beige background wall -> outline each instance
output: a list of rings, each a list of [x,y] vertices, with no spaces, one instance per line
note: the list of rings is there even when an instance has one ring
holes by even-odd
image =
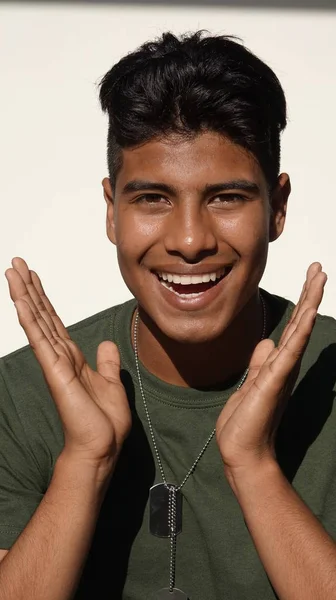
[[[320,260],[330,276],[321,311],[336,316],[336,275],[335,252],[336,200],[335,176],[336,102],[335,60],[336,54],[336,12],[258,10],[188,7],[57,4],[26,4],[1,3],[0,8],[0,79],[1,99],[0,122],[0,197],[1,209],[0,234],[0,356],[26,344],[26,338],[17,321],[16,313],[8,294],[7,282],[3,274],[14,256],[22,256],[39,274],[50,298],[66,325],[70,324],[131,297],[118,272],[114,248],[105,235],[105,204],[102,197],[100,182],[106,171],[105,149],[106,121],[99,108],[96,84],[101,76],[126,52],[167,29],[177,32],[205,28],[215,33],[236,34],[275,70],[282,82],[288,98],[290,122],[283,138],[282,168],[291,174],[293,191],[290,202],[286,232],[280,240],[271,246],[269,262],[262,284],[267,289],[295,300],[298,296],[308,263]]]

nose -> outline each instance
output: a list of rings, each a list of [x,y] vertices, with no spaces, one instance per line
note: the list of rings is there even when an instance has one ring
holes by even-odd
[[[215,234],[211,217],[205,207],[196,205],[196,203],[191,203],[174,209],[166,224],[165,245],[166,251],[170,254],[181,256],[188,262],[198,262],[203,258],[209,255],[214,255],[217,251],[217,240]]]

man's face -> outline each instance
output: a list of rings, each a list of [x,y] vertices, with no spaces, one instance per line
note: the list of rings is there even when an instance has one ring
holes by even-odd
[[[149,142],[139,147],[123,151],[123,165],[118,174],[113,199],[108,178],[103,182],[107,207],[107,232],[111,241],[116,244],[120,269],[126,284],[142,308],[164,334],[174,340],[195,343],[209,341],[219,337],[256,292],[265,267],[269,241],[276,238],[282,231],[289,185],[287,176],[281,176],[275,200],[270,199],[265,178],[257,161],[240,147],[216,133],[207,132],[187,140],[176,136]]]

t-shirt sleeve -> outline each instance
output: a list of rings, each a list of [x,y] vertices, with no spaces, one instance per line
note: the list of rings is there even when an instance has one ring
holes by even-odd
[[[41,501],[45,490],[45,478],[31,448],[19,414],[5,380],[2,359],[0,359],[0,549],[9,549],[25,527]],[[29,402],[29,393],[27,399]]]

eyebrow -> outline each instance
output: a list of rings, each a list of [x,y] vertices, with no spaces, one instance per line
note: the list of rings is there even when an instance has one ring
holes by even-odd
[[[213,193],[217,193],[223,191],[236,190],[240,190],[255,194],[260,193],[260,189],[258,185],[254,182],[249,180],[243,179],[236,179],[230,181],[222,182],[215,184],[209,184],[204,187],[204,192],[208,194]]]
[[[177,190],[175,187],[159,182],[153,182],[146,180],[140,180],[132,180],[126,183],[122,190],[122,193],[127,193],[150,190],[164,191],[169,194],[173,194],[177,195]]]
[[[204,194],[217,193],[232,190],[242,190],[254,194],[260,193],[260,188],[255,182],[244,179],[237,179],[213,184],[207,184],[202,190]],[[164,192],[171,195],[178,195],[178,190],[173,186],[160,182],[152,182],[152,181],[136,179],[137,180],[132,180],[126,183],[122,190],[124,194],[135,192],[154,190]]]

